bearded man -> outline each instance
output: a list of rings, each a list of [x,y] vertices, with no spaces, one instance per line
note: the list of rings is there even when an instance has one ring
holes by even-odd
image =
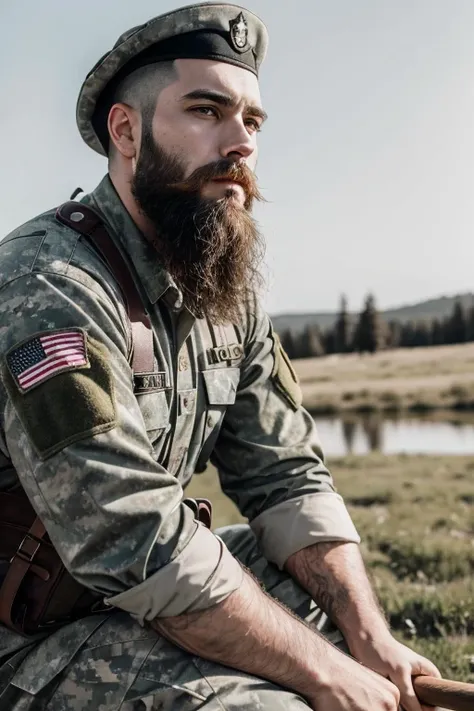
[[[313,421],[302,407],[299,385],[257,296],[263,242],[250,210],[260,197],[256,182],[257,137],[265,119],[257,76],[268,43],[264,25],[253,13],[229,4],[198,4],[163,15],[125,33],[86,77],[78,99],[78,130],[91,148],[108,157],[108,174],[91,194],[30,220],[3,240],[0,247],[0,345],[2,376],[0,392],[0,559],[0,707],[12,711],[239,709],[342,711],[396,711],[400,699],[406,711],[421,711],[410,680],[416,674],[439,674],[434,666],[392,638],[372,593],[359,552],[359,537],[319,453],[315,453]],[[184,499],[183,491],[195,472],[203,469],[209,460],[217,467],[223,488],[250,523],[211,532],[209,507],[204,501]]]

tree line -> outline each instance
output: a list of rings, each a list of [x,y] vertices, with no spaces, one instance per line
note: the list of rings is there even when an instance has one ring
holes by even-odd
[[[455,344],[474,341],[474,304],[466,308],[460,299],[456,299],[451,313],[448,317],[408,321],[391,320],[386,322],[377,309],[373,293],[366,297],[362,311],[355,317],[348,312],[347,298],[342,295],[340,307],[334,326],[324,329],[314,324],[308,324],[302,332],[296,334],[289,329],[279,335],[285,349],[291,358],[302,358],[317,357],[337,353],[373,353],[382,349],[424,347],[447,344]]]

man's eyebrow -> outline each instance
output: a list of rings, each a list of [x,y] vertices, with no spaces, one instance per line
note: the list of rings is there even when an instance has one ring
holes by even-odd
[[[235,99],[230,95],[212,90],[200,89],[196,89],[182,96],[182,100],[208,100],[228,108],[234,107],[236,103]],[[251,115],[260,117],[264,121],[268,118],[267,114],[260,106],[249,104],[245,108],[246,112]]]

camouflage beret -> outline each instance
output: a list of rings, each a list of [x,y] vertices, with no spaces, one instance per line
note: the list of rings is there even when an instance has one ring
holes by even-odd
[[[107,155],[108,140],[107,119],[115,91],[123,79],[138,68],[156,62],[184,58],[214,59],[242,67],[257,75],[267,50],[268,38],[266,27],[258,17],[240,6],[223,3],[205,2],[181,8],[154,18],[142,25],[135,27],[121,35],[112,49],[99,60],[86,77],[79,94],[76,111],[76,119],[81,136],[90,147],[102,155]]]

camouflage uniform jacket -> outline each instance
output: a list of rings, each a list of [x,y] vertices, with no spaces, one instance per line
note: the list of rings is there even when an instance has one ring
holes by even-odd
[[[88,241],[56,220],[53,209],[17,229],[0,243],[0,352],[2,375],[0,390],[0,489],[9,489],[20,481],[68,569],[80,582],[104,595],[110,604],[128,611],[139,621],[203,609],[223,599],[240,585],[243,570],[218,537],[195,520],[191,509],[182,504],[183,488],[193,475],[210,458],[219,471],[222,488],[249,520],[265,556],[281,568],[291,553],[320,540],[360,541],[341,498],[335,491],[330,475],[313,448],[316,440],[312,419],[301,406],[299,390],[265,313],[256,303],[238,326],[215,327],[182,309],[182,295],[125,209],[107,176],[84,201],[101,213],[116,244],[128,260],[152,321],[156,374],[139,394],[134,392],[130,355],[130,327],[120,290],[108,267]],[[85,346],[85,363],[62,368],[30,385],[24,374],[42,338],[72,333]],[[21,648],[26,642],[0,626],[0,658]],[[72,646],[77,649],[85,628],[82,622]]]

